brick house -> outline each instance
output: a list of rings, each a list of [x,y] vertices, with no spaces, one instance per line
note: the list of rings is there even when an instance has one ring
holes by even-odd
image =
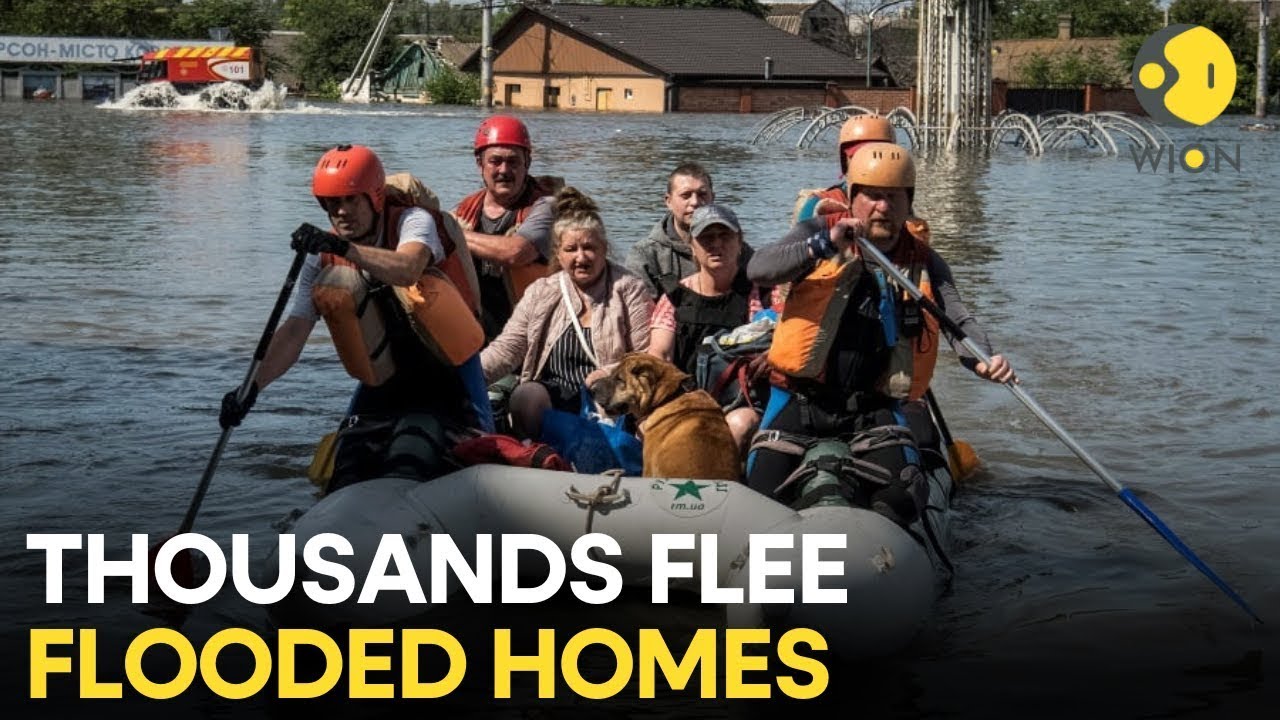
[[[554,108],[567,110],[660,112],[683,111],[724,112],[769,112],[793,106],[847,105],[850,93],[865,86],[865,69],[855,60],[803,38],[785,32],[746,12],[720,8],[634,7],[573,4],[522,6],[493,36],[494,105],[517,108]],[[479,51],[463,62],[462,69],[473,73],[480,70]],[[884,85],[889,76],[882,66],[872,66],[873,84]]]

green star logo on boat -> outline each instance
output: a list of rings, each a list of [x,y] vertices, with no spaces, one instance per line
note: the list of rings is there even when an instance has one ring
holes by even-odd
[[[653,503],[658,507],[678,517],[694,517],[706,514],[721,506],[730,495],[730,483],[722,481],[699,481],[695,479],[666,480],[656,479],[650,483],[649,493]]]
[[[701,490],[709,486],[707,485],[701,485],[692,480],[688,480],[682,483],[671,485],[677,489],[677,493],[673,499],[678,499],[683,496],[688,495],[702,501]]]

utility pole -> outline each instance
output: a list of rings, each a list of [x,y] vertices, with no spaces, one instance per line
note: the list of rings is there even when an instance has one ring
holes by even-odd
[[[1258,45],[1256,76],[1257,81],[1255,103],[1255,116],[1260,119],[1265,118],[1267,114],[1268,92],[1267,94],[1269,54],[1268,41],[1269,17],[1269,0],[1259,0]]]
[[[482,31],[481,64],[482,107],[491,108],[493,103],[492,31],[492,14],[493,0],[482,0]]]

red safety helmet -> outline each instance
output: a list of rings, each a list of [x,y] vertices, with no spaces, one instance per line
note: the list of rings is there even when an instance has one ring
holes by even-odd
[[[838,142],[842,174],[848,172],[848,160],[861,144],[869,142],[895,142],[895,134],[893,126],[887,118],[872,114],[858,114],[848,119],[841,128]]]
[[[360,145],[340,145],[324,153],[315,168],[312,181],[312,193],[323,206],[322,198],[364,194],[369,198],[375,212],[381,212],[384,206],[385,188],[385,170],[378,156],[370,148]]]
[[[527,152],[531,153],[532,149],[530,137],[527,127],[517,118],[506,115],[494,115],[484,120],[477,129],[474,146],[474,150],[477,155],[489,146],[510,146],[523,148]]]

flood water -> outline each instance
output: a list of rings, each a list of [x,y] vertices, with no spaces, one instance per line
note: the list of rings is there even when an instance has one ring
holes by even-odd
[[[1250,133],[1226,117],[1195,133],[1169,131],[1177,139],[1239,144],[1242,169],[1198,174],[1137,172],[1124,144],[1118,158],[1062,149],[1034,159],[1008,148],[988,156],[924,158],[915,202],[967,300],[1031,393],[1089,452],[1132,489],[1272,624],[1257,626],[1166,544],[1003,388],[976,380],[944,353],[935,387],[953,434],[976,448],[985,467],[957,496],[953,523],[956,581],[914,647],[870,674],[836,675],[819,717],[1274,717],[1280,692],[1280,424],[1275,403],[1280,361],[1274,326],[1280,302],[1277,244],[1280,133]],[[86,604],[83,553],[69,555],[66,604],[44,604],[44,554],[25,549],[24,533],[105,533],[112,557],[125,557],[129,533],[162,533],[177,528],[219,433],[216,417],[221,396],[240,382],[291,258],[288,236],[299,223],[325,220],[309,191],[310,170],[323,150],[342,141],[370,144],[391,170],[413,171],[450,207],[479,184],[469,148],[480,111],[290,103],[287,110],[263,113],[126,111],[66,103],[0,103],[0,306],[3,310],[0,394],[0,620],[7,698],[25,698],[28,628],[94,627],[130,636],[157,622],[128,603],[128,583],[108,583],[105,604]],[[682,161],[699,160],[713,173],[718,199],[737,209],[751,244],[768,244],[785,233],[797,189],[834,183],[833,133],[815,150],[747,142],[759,117],[531,114],[535,172],[562,176],[600,201],[617,259],[659,218],[666,172]],[[231,533],[251,533],[262,555],[282,518],[315,503],[304,473],[316,441],[336,424],[352,390],[320,326],[298,366],[267,390],[227,448],[195,528],[229,546]],[[195,610],[183,629],[195,639],[229,626],[264,627],[263,611],[227,592]],[[724,707],[697,700],[612,707],[631,716],[724,716]],[[261,711],[210,704],[179,712],[199,718]],[[59,716],[100,714],[111,702],[57,705]]]

